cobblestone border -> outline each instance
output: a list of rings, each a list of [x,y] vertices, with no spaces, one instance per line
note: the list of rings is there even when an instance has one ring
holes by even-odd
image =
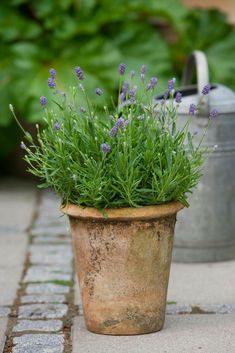
[[[4,349],[4,353],[69,353],[72,351],[71,337],[71,331],[72,319],[75,315],[74,308],[74,277],[73,258],[70,235],[67,223],[65,217],[61,218],[57,210],[59,205],[58,200],[49,192],[43,192],[41,199],[38,205],[37,216],[32,226],[29,230],[29,236],[30,240],[28,250],[28,256],[25,264],[25,268],[15,304],[11,310],[9,327],[7,341]]]

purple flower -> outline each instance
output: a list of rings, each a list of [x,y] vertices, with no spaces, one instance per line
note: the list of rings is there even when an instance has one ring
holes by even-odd
[[[128,118],[124,123],[125,128],[130,122],[130,120]]]
[[[145,74],[143,73],[141,73],[141,81],[144,82],[145,80]]]
[[[204,86],[202,90],[202,94],[205,95],[209,94],[211,88],[210,84],[208,84]]]
[[[49,79],[48,77],[48,84],[49,88],[53,88],[51,89],[55,88],[56,85],[54,79],[50,77]]]
[[[97,96],[101,96],[103,93],[103,92],[100,88],[96,88],[95,91],[95,92]]]
[[[119,128],[123,128],[124,126],[124,121],[125,123],[124,118],[121,117],[117,119],[116,123],[116,127],[119,129]]]
[[[45,96],[41,96],[40,98],[40,102],[41,106],[44,106],[42,107],[46,106],[47,102],[47,100]]]
[[[158,81],[159,80],[155,77],[152,77],[150,80],[150,81],[146,87],[147,92],[150,88],[151,89],[153,90],[155,87]]]
[[[129,98],[131,102],[134,102],[135,100],[136,93],[136,89],[134,86],[133,88],[129,90]]]
[[[114,137],[117,133],[118,132],[118,128],[119,127],[115,126],[110,130],[110,137]]]
[[[122,92],[121,91],[120,98],[120,102],[124,102],[125,98],[125,94]]]
[[[210,113],[209,112],[209,117],[212,118],[216,118],[218,116],[219,112],[217,109],[212,109]]]
[[[143,65],[141,67],[141,74],[143,74],[143,76],[146,72],[146,67],[147,66]]]
[[[124,63],[120,63],[119,68],[119,73],[120,75],[124,75],[125,73],[126,65]]]
[[[169,97],[169,95],[170,91],[167,89],[164,94],[163,96],[165,100]]]
[[[59,122],[56,121],[53,126],[53,129],[56,130],[60,130],[60,126]]]
[[[191,105],[190,103],[189,109],[189,113],[190,115],[194,115],[197,109],[196,105],[192,103]]]
[[[135,71],[133,69],[130,73],[130,76],[132,79],[135,75]]]
[[[173,78],[169,80],[168,83],[168,90],[170,91],[174,89],[175,81],[177,79]]]
[[[175,99],[176,103],[179,103],[177,104],[181,103],[182,99],[182,94],[179,92],[177,92],[175,96]]]
[[[79,80],[83,80],[84,78],[84,74],[81,68],[82,67],[76,66],[78,67],[75,67],[76,76],[77,76]]]
[[[22,143],[21,141],[20,147],[21,149],[26,150],[26,146],[23,141]]]
[[[87,112],[86,111],[86,109],[85,108],[81,106],[80,108],[80,112],[83,113]]]
[[[56,75],[56,72],[54,68],[52,68],[49,70],[50,76],[52,79],[55,79]]]
[[[111,149],[110,145],[109,145],[105,143],[101,144],[101,150],[103,153],[107,153],[110,152]]]
[[[122,87],[122,94],[123,92],[126,96],[126,94],[129,88],[129,81],[125,81]]]
[[[143,119],[144,121],[144,115],[141,115],[137,117],[137,119],[142,121]]]

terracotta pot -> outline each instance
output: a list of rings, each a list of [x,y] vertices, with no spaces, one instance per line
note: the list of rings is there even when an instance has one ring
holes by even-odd
[[[105,217],[97,208],[83,208],[69,204],[61,210],[69,216],[75,253],[76,265],[79,281],[85,319],[88,330],[97,333],[113,335],[129,335],[149,333],[161,330],[164,324],[166,299],[172,251],[174,229],[176,218],[176,213],[184,206],[177,202],[173,202],[168,204],[138,208],[107,209]]]

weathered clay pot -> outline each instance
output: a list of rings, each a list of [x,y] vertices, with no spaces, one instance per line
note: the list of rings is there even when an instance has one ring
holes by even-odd
[[[176,218],[176,213],[184,206],[177,202],[156,206],[149,206],[138,208],[106,209],[106,217],[96,208],[84,208],[69,204],[61,210],[69,216],[74,246],[77,270],[79,281],[85,319],[88,330],[97,333],[113,335],[130,335],[148,333],[161,330],[164,324],[166,299],[172,251],[174,229]]]

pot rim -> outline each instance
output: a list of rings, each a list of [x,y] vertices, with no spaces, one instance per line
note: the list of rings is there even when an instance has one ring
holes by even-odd
[[[86,219],[105,220],[124,221],[133,220],[143,220],[154,219],[172,215],[176,214],[179,211],[184,208],[183,204],[177,201],[173,201],[171,202],[158,205],[149,206],[145,206],[138,208],[131,207],[121,208],[116,208],[101,210],[94,207],[83,207],[75,205],[70,203],[60,208],[61,212],[71,217],[76,218]]]

